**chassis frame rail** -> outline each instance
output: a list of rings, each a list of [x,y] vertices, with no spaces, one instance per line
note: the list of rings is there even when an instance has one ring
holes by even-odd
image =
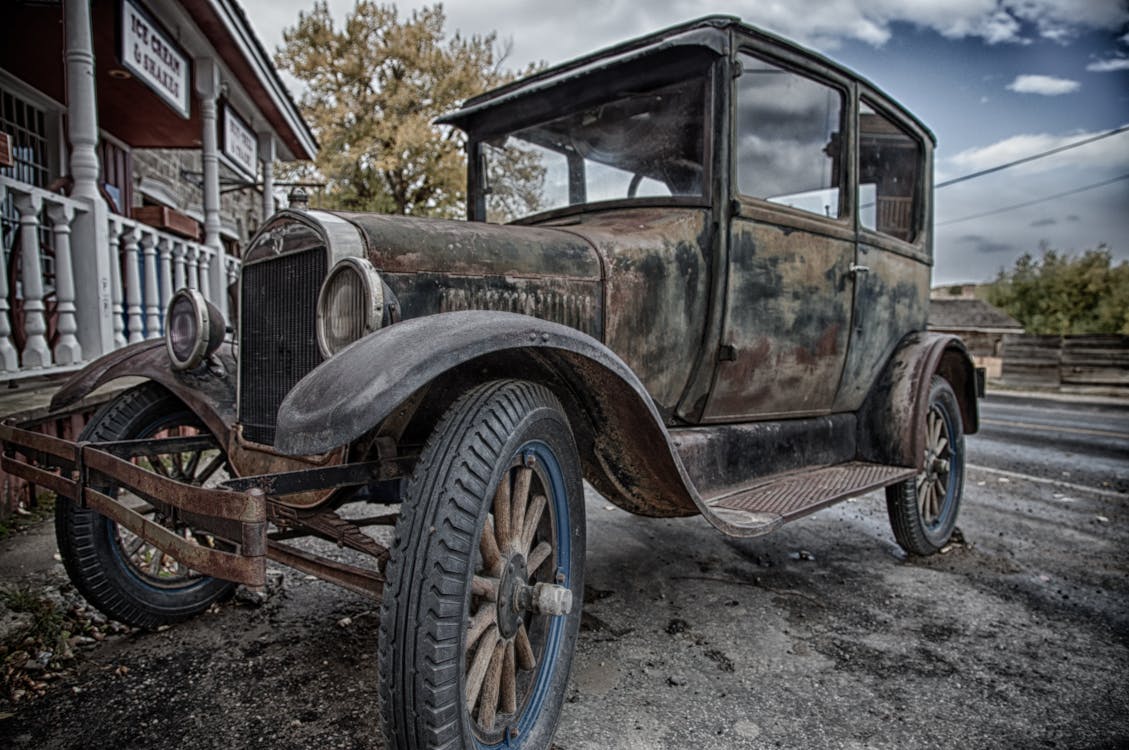
[[[241,492],[217,488],[207,488],[183,483],[137,466],[128,459],[135,456],[153,456],[190,447],[219,447],[210,436],[98,443],[74,442],[27,430],[8,424],[0,424],[0,442],[4,446],[0,462],[6,472],[52,491],[109,518],[172,557],[203,574],[256,587],[266,584],[267,534],[267,497],[257,486]],[[147,518],[104,491],[104,483],[118,485],[164,511],[171,518],[236,544],[236,552],[202,546]],[[15,453],[23,454],[24,460],[16,459]]]

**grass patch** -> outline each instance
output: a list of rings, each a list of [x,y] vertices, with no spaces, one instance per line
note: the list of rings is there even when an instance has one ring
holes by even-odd
[[[29,527],[54,516],[55,500],[55,493],[43,492],[36,497],[36,506],[29,508],[21,507],[5,518],[0,518],[0,541],[12,534],[17,533]]]

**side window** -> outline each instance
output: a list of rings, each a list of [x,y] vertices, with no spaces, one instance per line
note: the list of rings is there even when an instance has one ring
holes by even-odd
[[[841,137],[845,95],[836,89],[748,54],[741,54],[742,75],[738,78],[736,135],[736,172],[738,191],[744,195],[834,218],[841,216],[840,186],[842,177]]]
[[[909,242],[915,241],[919,228],[920,183],[922,178],[922,147],[920,141],[892,120],[877,111],[865,101],[861,101],[859,120],[859,160],[860,164],[859,195],[860,222],[863,227]]]

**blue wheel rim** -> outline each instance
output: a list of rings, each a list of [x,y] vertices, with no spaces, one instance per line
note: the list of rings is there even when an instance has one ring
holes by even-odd
[[[567,491],[562,470],[552,449],[543,441],[530,441],[521,446],[516,455],[535,459],[543,474],[542,479],[548,480],[549,504],[556,547],[556,568],[554,572],[560,585],[571,587],[571,533]],[[509,725],[518,729],[516,737],[511,737],[504,731],[501,741],[488,745],[475,736],[475,747],[479,750],[496,750],[504,748],[519,748],[536,723],[543,705],[550,693],[565,634],[567,615],[551,617],[544,641],[544,649],[524,707],[517,719]]]

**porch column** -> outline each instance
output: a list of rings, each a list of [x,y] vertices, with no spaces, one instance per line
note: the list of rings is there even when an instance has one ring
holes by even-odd
[[[215,61],[209,58],[197,58],[195,62],[195,72],[196,90],[200,97],[202,130],[203,200],[205,238],[203,244],[211,248],[222,258],[223,250],[221,239],[219,164],[217,126],[217,98],[220,92],[220,80],[219,71]],[[211,300],[226,317],[228,313],[226,299],[226,285],[222,271],[223,262],[215,262],[209,269],[209,287],[213,292]]]
[[[259,147],[259,154],[262,167],[263,181],[262,204],[262,220],[263,224],[274,213],[273,180],[273,162],[275,158],[275,142],[272,134],[268,131],[258,133]]]
[[[68,139],[71,145],[69,165],[74,184],[72,196],[89,204],[89,210],[76,217],[72,231],[73,270],[76,278],[81,280],[75,291],[76,319],[80,322],[77,335],[84,357],[91,359],[114,349],[111,304],[111,268],[116,259],[112,256],[109,239],[108,208],[98,189],[100,167],[96,151],[98,131],[90,0],[65,0],[66,83],[68,115]]]

